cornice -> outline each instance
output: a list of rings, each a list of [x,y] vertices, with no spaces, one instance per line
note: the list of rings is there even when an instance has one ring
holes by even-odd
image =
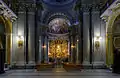
[[[89,12],[91,8],[92,10],[93,11],[100,11],[101,5],[102,4],[82,4],[80,8],[81,8],[83,12]]]
[[[107,20],[107,18],[113,14],[114,14],[119,11],[117,10],[120,10],[120,0],[117,0],[111,4],[104,12],[101,16],[102,19],[106,18],[104,19]]]
[[[42,3],[41,2],[37,2],[36,4],[36,2],[26,1],[21,1],[17,2],[10,2],[11,6],[12,4],[11,8],[16,11],[19,11],[17,10],[22,11],[26,11],[24,10],[28,9],[28,11],[35,11],[36,9],[43,10]]]

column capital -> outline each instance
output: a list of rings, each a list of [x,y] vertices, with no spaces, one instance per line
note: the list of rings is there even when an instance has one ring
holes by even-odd
[[[101,5],[102,4],[82,4],[81,8],[83,11],[84,12],[89,12],[91,8],[92,10],[93,11],[100,11]]]
[[[85,12],[89,12],[89,11],[91,7],[89,5],[83,4],[81,7],[82,11]]]

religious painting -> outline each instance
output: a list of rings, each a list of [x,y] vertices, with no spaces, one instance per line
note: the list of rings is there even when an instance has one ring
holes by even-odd
[[[49,56],[49,57],[54,58],[64,58],[68,57],[68,41],[66,40],[50,40],[49,43],[49,54],[48,52]]]
[[[66,19],[60,18],[55,18],[57,19],[53,19],[49,24],[49,32],[52,33],[57,34],[61,34],[68,33],[69,20],[68,22]]]

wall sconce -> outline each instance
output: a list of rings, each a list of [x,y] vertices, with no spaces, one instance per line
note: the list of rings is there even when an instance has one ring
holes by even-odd
[[[78,42],[79,42],[78,38],[77,41]]]
[[[102,38],[103,37],[97,36],[94,38],[95,43],[95,47],[97,50],[100,46],[100,42]]]
[[[18,37],[17,35],[17,40],[18,46],[19,48],[23,47],[24,41],[24,37],[19,35]]]
[[[71,48],[75,48],[76,47],[72,45]]]

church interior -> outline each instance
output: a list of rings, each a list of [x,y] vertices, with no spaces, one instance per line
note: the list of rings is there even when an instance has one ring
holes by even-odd
[[[38,77],[42,75],[46,77],[47,74],[44,75],[40,72],[50,72],[50,73],[51,77],[54,76],[54,73],[51,73],[52,72],[65,72],[65,75],[56,75],[57,76],[62,76],[65,78],[69,77],[71,75],[65,76],[71,72],[77,72],[75,76],[77,75],[78,77],[82,75],[83,71],[85,71],[84,73],[93,71],[92,76],[96,72],[105,74],[107,70],[108,71],[106,76],[114,75],[113,78],[116,78],[115,72],[116,73],[120,74],[120,17],[120,0],[0,0],[0,74],[0,78],[4,78],[1,75],[5,74],[8,72],[15,71],[9,75],[5,75],[5,78],[15,76],[15,78],[20,75],[13,74],[20,71],[23,75],[26,70],[33,70],[37,72],[32,72],[33,75],[30,74],[30,78],[34,78],[36,75],[36,73],[39,73]],[[29,76],[25,74],[25,78]],[[100,75],[96,75],[96,78],[99,76]],[[84,75],[87,76],[89,75]]]

